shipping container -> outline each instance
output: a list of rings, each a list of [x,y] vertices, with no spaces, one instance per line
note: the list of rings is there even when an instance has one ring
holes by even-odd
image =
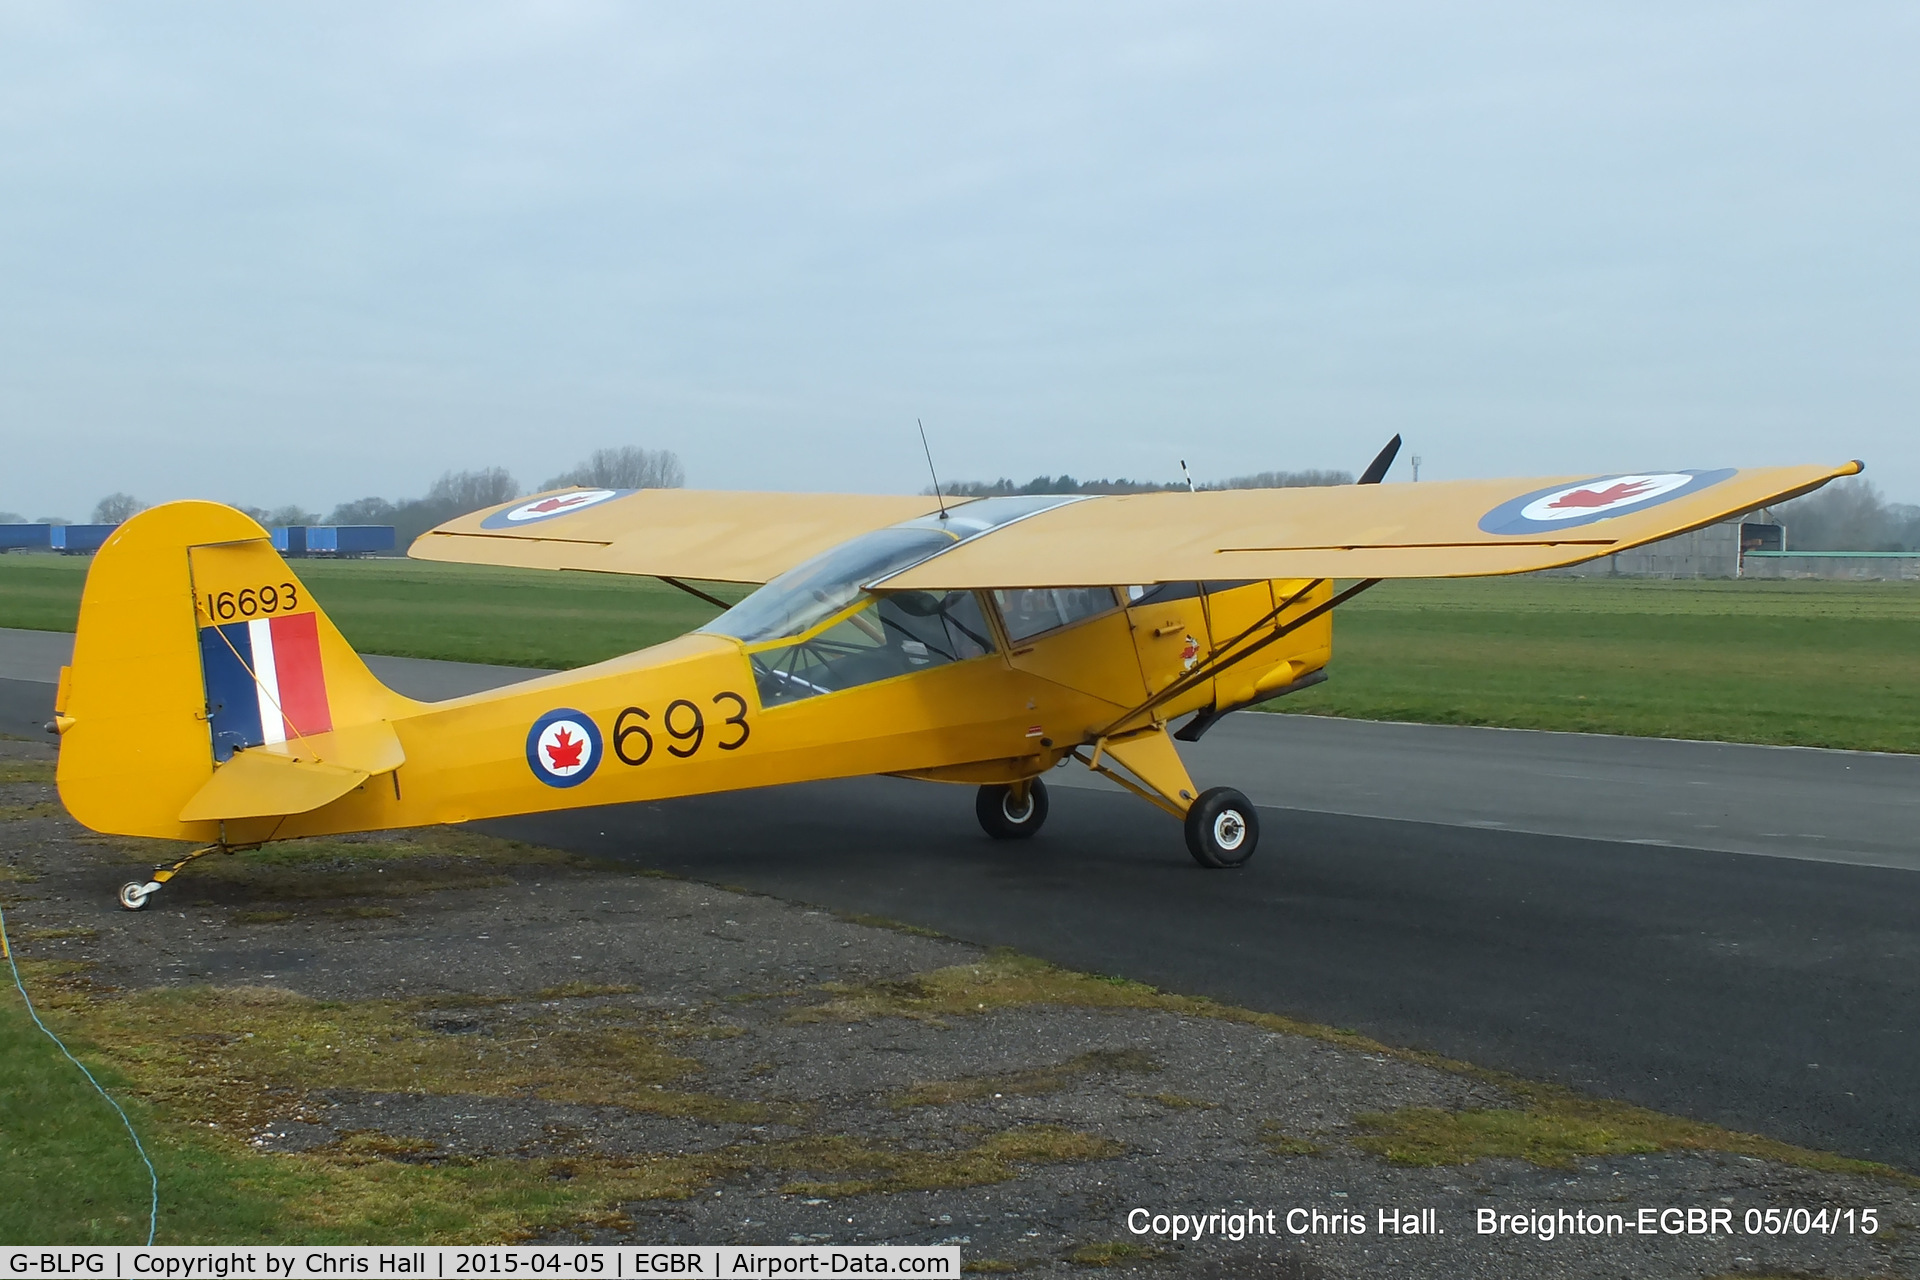
[[[372,525],[330,527],[329,532],[334,535],[333,553],[341,555],[359,555],[393,551],[396,545],[396,530],[394,526]]]
[[[51,526],[40,524],[9,524],[0,526],[0,551],[15,549],[46,549],[51,547]]]
[[[276,528],[272,532],[273,544],[278,551],[290,558],[313,556],[352,556],[392,551],[396,543],[396,531],[394,526],[300,526]]]
[[[75,524],[63,526],[50,526],[50,544],[52,548],[71,554],[90,553],[99,549],[118,526],[117,524]]]

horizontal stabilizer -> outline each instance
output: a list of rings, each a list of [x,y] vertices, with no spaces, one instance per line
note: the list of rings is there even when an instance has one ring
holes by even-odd
[[[353,790],[370,777],[366,772],[316,761],[297,760],[254,749],[240,751],[218,769],[181,810],[180,821],[189,822],[275,816],[307,812],[320,807]]]
[[[323,806],[355,789],[372,776],[397,769],[406,758],[391,724],[381,720],[277,744],[241,750],[218,768],[181,811],[180,821],[187,822],[278,816],[304,813]]]

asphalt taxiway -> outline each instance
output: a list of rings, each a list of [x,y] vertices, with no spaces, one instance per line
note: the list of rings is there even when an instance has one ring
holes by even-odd
[[[885,779],[850,780],[486,823],[494,832],[847,911],[888,917],[1087,969],[1343,1026],[1401,1043],[1797,1142],[1920,1169],[1920,875],[1920,757],[1243,714],[1184,752],[1201,785],[1238,785],[1262,806],[1262,851],[1239,872],[1203,872],[1186,859],[1177,823],[1134,799],[1058,770],[1049,827],[1032,842],[999,845],[977,831],[969,790]],[[63,637],[0,631],[0,731],[29,733],[48,715]],[[530,673],[375,658],[379,675],[418,697],[448,696]]]

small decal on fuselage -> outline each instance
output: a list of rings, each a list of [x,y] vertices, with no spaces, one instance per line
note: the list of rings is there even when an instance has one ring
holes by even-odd
[[[563,708],[548,712],[535,721],[527,736],[526,757],[535,777],[547,785],[560,788],[576,786],[590,778],[597,768],[602,754],[602,737],[591,717],[575,709]]]

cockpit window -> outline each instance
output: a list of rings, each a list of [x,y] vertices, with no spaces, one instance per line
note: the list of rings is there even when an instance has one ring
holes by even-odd
[[[992,637],[977,598],[971,592],[884,594],[816,634],[788,645],[756,650],[749,655],[763,707],[770,707],[992,653]]]
[[[955,535],[939,528],[891,527],[864,534],[816,556],[778,576],[699,630],[752,643],[799,635],[852,604],[866,583],[920,561],[955,543]]]
[[[980,598],[971,592],[885,592],[884,579],[971,538],[1078,498],[1058,494],[977,499],[949,505],[944,515],[925,516],[863,535],[815,556],[778,576],[699,630],[735,638],[757,648],[749,653],[763,706],[773,706],[991,653],[995,646]],[[1113,607],[1113,593],[1105,589],[1102,609]],[[842,613],[846,616],[813,634],[808,634]],[[869,595],[864,607],[852,608],[865,592]]]
[[[1214,595],[1252,585],[1258,580],[1239,581],[1175,582],[1126,587],[1128,605],[1163,603],[1190,598],[1203,594]]]
[[[800,635],[850,605],[864,587],[974,537],[1011,522],[1080,499],[1060,494],[977,499],[949,505],[946,515],[926,516],[865,534],[819,554],[780,575],[699,630],[752,643]]]
[[[1111,587],[1093,588],[1057,588],[996,590],[993,594],[1002,616],[1009,640],[1017,642],[1116,609],[1116,595]]]

